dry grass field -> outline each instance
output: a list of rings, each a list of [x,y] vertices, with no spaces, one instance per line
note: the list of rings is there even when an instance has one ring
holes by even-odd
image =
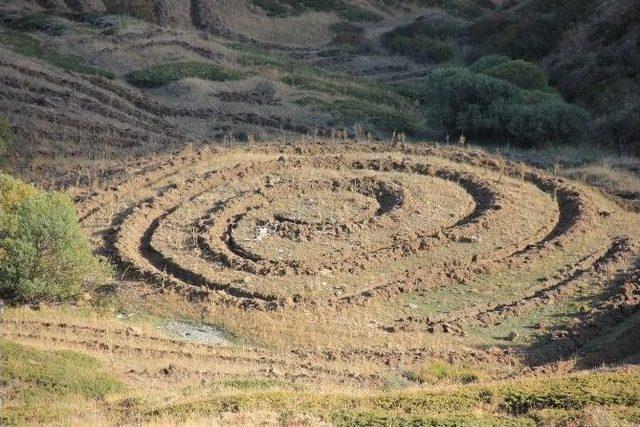
[[[100,284],[86,283],[74,300],[8,302],[0,307],[0,423],[4,425],[533,426],[631,426],[640,424],[640,161],[634,155],[634,99],[608,101],[606,114],[594,106],[607,87],[575,88],[578,107],[564,103],[566,75],[587,81],[596,74],[590,61],[572,70],[570,39],[580,49],[594,27],[604,32],[588,60],[608,52],[607,79],[621,71],[615,90],[633,92],[635,51],[627,59],[617,34],[636,41],[639,32],[632,22],[606,29],[599,20],[579,21],[554,51],[525,57],[543,82],[541,89],[516,88],[521,74],[490,78],[472,67],[497,60],[492,49],[542,49],[536,41],[516,36],[534,20],[539,26],[552,25],[562,13],[576,13],[574,2],[554,15],[533,15],[541,0],[508,3],[478,0],[395,2],[383,0],[191,0],[0,1],[0,262],[9,265],[8,236],[18,228],[9,214],[18,194],[54,189],[70,197],[82,232],[109,275]],[[466,119],[480,129],[476,135],[446,127],[437,107],[457,108],[428,95],[447,48],[452,52],[440,71],[455,70],[478,84],[475,107],[454,112],[456,124]],[[553,125],[543,146],[517,144],[517,129],[492,134],[481,113],[496,106],[510,107],[535,131]],[[555,141],[584,106],[590,134],[609,135],[609,145],[581,136],[571,145]],[[491,105],[481,105],[487,86],[508,94]],[[12,191],[6,172],[39,187]],[[410,46],[430,46],[426,62]],[[4,294],[6,266],[0,263],[0,291]],[[511,51],[510,68],[523,66]],[[53,277],[62,264],[42,273]]]

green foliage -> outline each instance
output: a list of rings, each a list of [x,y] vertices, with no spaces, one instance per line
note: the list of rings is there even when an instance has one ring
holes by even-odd
[[[329,28],[334,34],[333,40],[335,44],[358,46],[363,44],[366,40],[364,36],[364,28],[350,22],[339,22],[331,25]]]
[[[91,249],[78,224],[73,204],[66,196],[56,193],[40,192],[33,187],[4,174],[0,174],[0,295],[5,299],[18,303],[44,300],[51,301],[62,301],[77,298],[89,281],[96,283],[106,278],[107,270],[92,254]]]
[[[578,21],[593,11],[594,0],[568,0],[560,2],[547,0],[534,0],[524,4],[520,7],[488,14],[475,21],[472,25],[470,33],[474,42],[481,45],[489,45],[492,49],[510,56],[532,60],[540,59],[553,50],[562,38],[563,33],[569,29]]]
[[[115,74],[110,71],[100,69],[86,65],[83,58],[75,55],[63,54],[48,49],[43,47],[38,40],[26,34],[18,33],[0,33],[0,44],[8,45],[18,54],[43,61],[60,68],[68,72],[73,72],[90,75],[95,75],[111,79],[115,78]]]
[[[362,26],[348,22],[337,22],[329,26],[329,30],[335,33],[345,33],[343,32],[358,34],[364,34],[364,29]]]
[[[386,47],[391,51],[398,54],[412,57],[418,61],[423,63],[431,62],[440,63],[448,60],[452,58],[453,52],[449,44],[446,42],[431,38],[420,36],[413,38],[401,35],[396,35],[386,41]]]
[[[406,36],[410,38],[420,36],[442,40],[455,37],[462,35],[467,25],[465,20],[455,17],[445,13],[434,13],[424,16],[418,19],[413,23],[395,28],[393,31],[385,34],[385,37],[392,37],[398,35]]]
[[[586,128],[587,114],[580,108],[567,104],[558,97],[541,98],[539,103],[526,103],[532,100],[530,93],[522,90],[507,81],[459,67],[446,67],[435,70],[424,80],[422,98],[430,100],[427,107],[427,114],[431,121],[442,126],[446,131],[482,139],[495,138],[518,145],[528,147],[538,147],[553,143],[573,142],[582,137]]]
[[[456,15],[468,18],[476,18],[485,13],[487,9],[492,7],[491,3],[487,1],[469,0],[418,0],[417,3],[424,7],[435,8],[439,8]]]
[[[355,99],[399,107],[405,103],[405,99],[382,85],[377,85],[367,81],[354,79],[347,80],[342,76],[305,72],[288,75],[282,81],[299,89],[316,91],[335,96],[347,96]]]
[[[378,22],[384,19],[380,15],[368,9],[353,5],[343,0],[252,0],[253,4],[265,10],[269,16],[283,17],[300,15],[309,10],[321,12],[335,12],[341,17],[349,21],[362,22],[366,21],[373,22]]]
[[[10,22],[10,27],[19,31],[39,31],[47,33],[54,36],[62,35],[68,32],[68,27],[59,21],[55,16],[45,13],[39,13],[22,17]]]
[[[130,72],[126,77],[127,81],[132,85],[141,88],[155,88],[163,86],[172,82],[187,78],[198,78],[207,80],[218,81],[237,80],[242,76],[239,72],[222,68],[213,64],[201,62],[183,62],[158,65],[146,69]]]
[[[477,60],[472,64],[469,67],[470,70],[476,72],[484,72],[489,69],[494,67],[505,63],[511,60],[509,57],[503,55],[491,54],[492,55],[487,55]]]
[[[416,133],[419,129],[418,119],[413,112],[401,110],[384,105],[351,98],[341,99],[331,102],[323,101],[319,99],[311,97],[307,97],[297,101],[299,105],[309,106],[315,111],[320,111],[332,114],[336,119],[332,126],[349,128],[354,125],[358,124],[368,131],[382,131],[389,132],[399,131],[411,134]]]
[[[382,38],[383,45],[392,52],[402,55],[412,57],[420,62],[443,62],[453,57],[452,42],[451,40],[461,35],[466,25],[466,21],[444,13],[437,13],[420,18],[411,24],[399,27],[385,34]]]
[[[544,90],[549,88],[549,83],[547,75],[539,66],[523,60],[511,60],[506,62],[492,66],[483,72],[487,75],[505,80],[523,89],[532,90]]]
[[[13,134],[12,130],[11,125],[6,119],[0,117],[0,167],[4,164],[10,152],[13,141]]]

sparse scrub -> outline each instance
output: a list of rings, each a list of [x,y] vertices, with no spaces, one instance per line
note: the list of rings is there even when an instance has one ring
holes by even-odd
[[[261,97],[265,99],[272,99],[276,95],[277,89],[275,85],[269,81],[262,81],[257,84],[255,88],[255,92]]]
[[[402,35],[398,35],[389,39],[386,44],[387,48],[393,52],[406,56],[410,56],[421,62],[429,62],[440,63],[451,59],[453,55],[453,51],[450,45],[446,42],[431,38],[419,36],[415,38],[411,38]]]
[[[271,16],[283,17],[299,15],[309,10],[323,12],[336,12],[341,17],[349,21],[364,22],[362,21],[377,22],[383,19],[380,15],[368,9],[353,5],[343,0],[252,0],[253,3],[263,9]]]
[[[394,53],[411,57],[420,62],[433,62],[438,63],[446,61],[453,57],[453,39],[461,34],[465,25],[465,21],[443,13],[436,13],[421,18],[412,24],[400,27],[383,35],[382,41],[385,47]]]
[[[40,31],[55,36],[63,35],[68,32],[69,28],[53,15],[45,13],[39,13],[22,17],[10,22],[10,27],[18,31]]]
[[[0,174],[0,251],[0,292],[4,299],[19,303],[42,301],[62,301],[77,298],[89,284],[96,284],[105,279],[107,272],[106,266],[101,263],[92,255],[90,247],[77,223],[74,206],[68,198],[60,194],[42,192],[5,174]]]
[[[87,65],[81,57],[75,55],[63,54],[44,48],[38,40],[26,34],[18,33],[0,33],[0,44],[4,44],[8,45],[17,53],[31,58],[38,59],[69,72],[74,72],[82,74],[93,75],[99,76],[111,79],[115,78],[115,74],[110,71],[97,68]]]
[[[236,71],[223,68],[209,63],[193,62],[175,63],[158,65],[147,69],[130,72],[126,77],[127,81],[132,85],[141,88],[156,88],[187,78],[198,78],[208,80],[217,81],[236,80],[241,78],[241,74]]]
[[[320,92],[335,96],[349,96],[361,100],[396,106],[402,106],[406,102],[402,97],[383,86],[372,84],[369,82],[353,79],[346,81],[338,76],[322,75],[307,73],[300,73],[287,76],[283,79],[284,83],[292,85],[299,89],[311,90]]]
[[[12,131],[11,124],[5,118],[0,118],[0,167],[4,165],[6,162],[11,150],[14,136]]]
[[[317,98],[309,97],[298,100],[298,105],[309,106],[316,111],[320,111],[330,113],[336,117],[335,126],[349,127],[355,123],[361,126],[368,131],[382,130],[386,132],[403,131],[411,134],[419,131],[419,119],[410,111],[399,111],[395,109],[365,101],[350,98],[333,101],[324,101]]]

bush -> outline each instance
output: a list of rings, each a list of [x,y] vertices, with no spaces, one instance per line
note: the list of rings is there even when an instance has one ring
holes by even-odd
[[[5,163],[10,152],[11,146],[13,142],[13,135],[10,123],[5,119],[0,118],[0,167]]]
[[[438,63],[443,62],[449,59],[453,56],[453,52],[448,43],[436,39],[420,36],[412,38],[402,35],[397,35],[390,39],[386,44],[387,48],[393,52],[405,56],[409,56],[421,62],[434,62]]]
[[[68,197],[57,193],[42,192],[5,174],[0,174],[0,294],[2,298],[15,302],[58,301],[73,299],[80,295],[84,289],[84,285],[92,281],[95,283],[106,278],[107,268],[92,255],[89,243],[85,238],[77,222],[74,206]]]
[[[434,70],[424,81],[422,99],[429,100],[427,114],[433,125],[439,125],[450,133],[461,134],[481,139],[495,138],[526,147],[539,147],[552,143],[561,143],[574,142],[583,136],[588,118],[585,111],[575,106],[568,104],[558,97],[551,94],[547,97],[540,96],[534,92],[522,90],[507,81],[459,67],[447,67]]]
[[[325,101],[311,97],[305,97],[296,101],[298,105],[310,107],[314,110],[329,113],[336,117],[337,121],[332,125],[340,127],[350,127],[357,124],[361,126],[368,131],[383,131],[390,132],[399,131],[411,134],[416,133],[419,129],[418,119],[412,111],[404,111],[388,106],[350,98],[337,100],[332,102]]]
[[[458,37],[462,32],[465,26],[465,22],[458,18],[453,17],[445,13],[434,13],[417,19],[414,23],[396,28],[382,37],[382,41],[385,47],[391,51],[398,54],[412,57],[421,62],[442,62],[450,59],[453,55],[449,40]]]
[[[522,60],[510,60],[485,69],[484,73],[490,76],[505,80],[523,89],[532,90],[549,90],[549,82],[546,73],[538,66],[532,63]]]
[[[158,65],[146,69],[130,72],[126,77],[127,81],[132,85],[141,88],[155,88],[163,86],[172,82],[181,80],[187,78],[198,78],[208,80],[217,81],[236,80],[241,77],[240,73],[232,70],[228,70],[209,63],[197,62],[183,62]]]
[[[488,110],[493,103],[500,101],[505,101],[512,103],[521,101],[521,95],[517,88],[507,82],[478,73],[474,73],[467,69],[458,67],[445,67],[434,70],[425,80],[423,99],[429,100],[430,115],[436,119],[448,130],[458,130],[462,131],[468,129],[460,129],[459,117],[479,115]],[[471,117],[466,120],[471,122]]]
[[[340,45],[347,45],[358,46],[363,44],[367,41],[364,35],[364,28],[358,25],[348,22],[339,22],[331,25],[328,29],[334,33],[333,42]]]
[[[43,13],[38,13],[36,14],[22,17],[11,22],[10,26],[14,29],[21,31],[39,31],[47,33],[54,36],[62,35],[67,33],[69,29],[55,17],[49,14]]]
[[[483,72],[498,65],[500,65],[510,61],[510,58],[502,55],[492,54],[483,57],[477,60],[469,67],[471,71],[478,72]]]
[[[256,84],[255,91],[261,98],[266,99],[271,99],[275,96],[277,92],[277,87],[270,81],[261,81]]]
[[[269,16],[274,16],[283,17],[300,15],[309,10],[321,12],[335,12],[341,17],[349,21],[364,22],[362,21],[378,22],[384,19],[380,15],[368,9],[352,5],[343,0],[252,0],[252,3],[266,11]]]

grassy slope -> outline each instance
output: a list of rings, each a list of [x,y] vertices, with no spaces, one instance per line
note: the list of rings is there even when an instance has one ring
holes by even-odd
[[[79,421],[78,417],[89,408],[102,406],[105,397],[122,390],[123,386],[119,379],[102,371],[101,363],[94,358],[72,351],[51,351],[41,350],[4,340],[0,344],[2,371],[1,378],[3,401],[2,424],[34,424],[68,422],[74,418]]]
[[[199,395],[169,404],[154,402],[152,396],[141,399],[129,392],[115,376],[102,370],[98,361],[82,354],[70,351],[44,351],[7,341],[1,341],[3,363],[2,384],[6,395],[3,423],[41,423],[94,417],[125,422],[148,422],[160,420],[172,422],[196,419],[215,419],[226,413],[255,413],[266,410],[278,413],[278,419],[284,422],[302,414],[341,425],[532,425],[538,422],[556,422],[584,419],[588,411],[615,423],[640,422],[640,372],[636,369],[589,373],[541,379],[531,379],[416,390],[353,394],[331,393],[319,394],[293,390],[274,383],[247,380],[219,383],[220,390],[204,398]],[[120,411],[126,401],[128,411]],[[82,416],[83,409],[93,409]]]

